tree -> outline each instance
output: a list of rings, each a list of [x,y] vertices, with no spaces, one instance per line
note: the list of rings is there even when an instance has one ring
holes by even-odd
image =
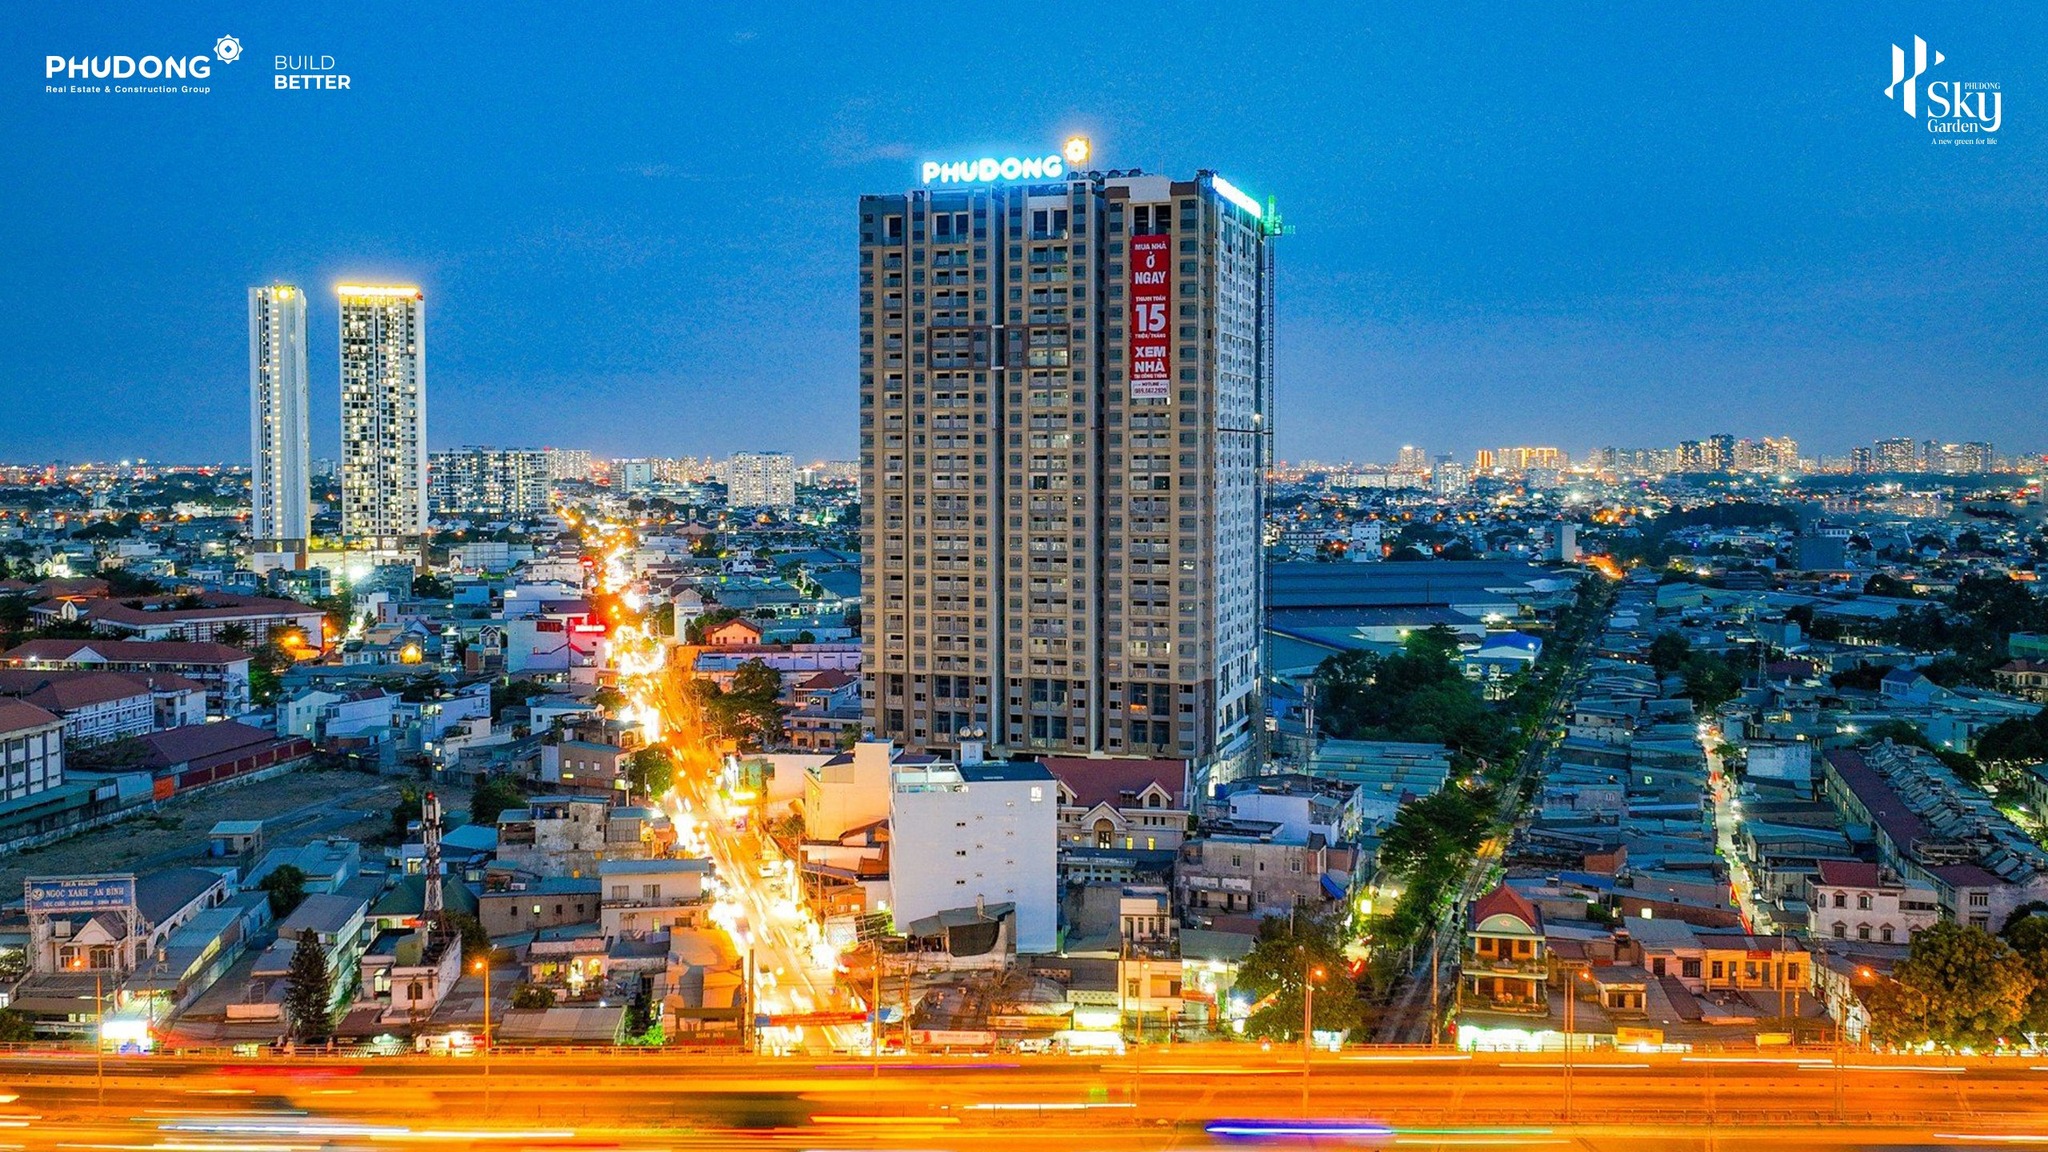
[[[323,1040],[329,1033],[332,986],[325,954],[314,932],[301,933],[292,954],[287,973],[284,1009],[291,1036],[297,1041]]]
[[[477,916],[467,913],[447,913],[447,921],[456,931],[461,941],[462,952],[465,957],[490,963],[495,951],[491,938]]]
[[[1236,986],[1254,998],[1254,1008],[1246,1023],[1246,1034],[1263,1039],[1300,1041],[1306,980],[1315,982],[1311,1023],[1316,1031],[1347,1032],[1361,1023],[1362,1007],[1340,946],[1335,923],[1301,914],[1291,918],[1270,917],[1261,922],[1256,943],[1241,965]]]
[[[609,715],[614,714],[627,703],[626,698],[617,688],[607,686],[598,688],[590,698],[590,704],[600,712]]]
[[[658,797],[666,793],[673,784],[674,762],[666,748],[657,744],[635,750],[628,762],[628,784],[633,793],[648,798]]]
[[[399,798],[390,811],[392,826],[391,833],[394,838],[402,841],[407,834],[411,823],[422,818],[423,810],[423,797],[419,789],[410,785],[405,785],[400,788]]]
[[[2048,909],[2048,905],[2035,901],[2020,906],[2009,918],[1999,934],[2024,960],[2035,981],[2034,987],[2028,998],[2022,1029],[2029,1034],[2048,1033],[2048,917],[2038,914]]]
[[[511,999],[512,1007],[519,1009],[532,1009],[545,1010],[553,1007],[556,1002],[556,995],[553,989],[547,986],[528,983],[521,983],[515,987]]]
[[[33,1021],[23,1013],[12,1009],[0,1009],[0,1043],[13,1044],[29,1043],[35,1039],[35,1031]]]
[[[454,591],[452,586],[429,573],[422,573],[414,577],[411,588],[412,595],[419,599],[444,600],[452,598]]]
[[[496,824],[501,814],[508,809],[521,807],[527,799],[516,781],[504,776],[492,776],[481,783],[471,796],[469,808],[470,819],[473,824],[484,825]]]
[[[1987,1050],[2012,1037],[2027,1015],[2037,981],[2027,962],[2012,946],[1979,928],[1944,922],[1923,930],[1914,937],[1907,958],[1895,967],[1892,980],[1876,987],[1869,998],[1873,1037],[1882,1044],[1908,1045],[1930,1042],[1943,1047]]]
[[[305,898],[306,874],[294,864],[282,864],[267,874],[259,885],[260,889],[266,893],[273,918],[281,920],[292,912]]]
[[[247,650],[250,644],[251,634],[247,626],[237,623],[230,623],[220,627],[215,634],[215,640],[220,644]]]

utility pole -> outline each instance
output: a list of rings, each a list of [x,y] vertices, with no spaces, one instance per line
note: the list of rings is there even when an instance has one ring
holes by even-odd
[[[1323,976],[1323,969],[1313,966],[1307,948],[1303,945],[1303,1001],[1301,1109],[1304,1120],[1310,1116],[1310,1079],[1313,1049],[1313,1031],[1312,1020],[1314,985]]]
[[[1429,1044],[1433,1048],[1440,1043],[1440,1027],[1441,1017],[1439,1001],[1440,969],[1440,946],[1443,933],[1439,932],[1432,936],[1430,1015]]]

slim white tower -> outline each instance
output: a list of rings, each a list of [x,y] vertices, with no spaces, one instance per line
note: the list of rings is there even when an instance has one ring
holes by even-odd
[[[343,285],[336,289],[340,298],[340,348],[342,423],[342,532],[350,543],[377,550],[394,551],[410,547],[427,532],[426,380],[425,375],[424,296],[418,287]]]
[[[281,284],[248,289],[250,367],[251,523],[253,566],[258,572],[274,567],[303,568],[310,534],[309,481],[308,386],[305,295],[294,286]]]

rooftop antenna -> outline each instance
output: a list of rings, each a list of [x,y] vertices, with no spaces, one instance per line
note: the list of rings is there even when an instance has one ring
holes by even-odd
[[[424,847],[422,923],[429,933],[439,933],[445,926],[445,916],[440,841],[442,810],[437,794],[430,791],[424,797],[422,815],[422,834]]]

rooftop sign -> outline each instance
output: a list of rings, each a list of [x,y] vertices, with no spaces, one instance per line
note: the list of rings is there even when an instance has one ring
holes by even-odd
[[[1070,166],[1084,164],[1091,155],[1091,145],[1086,137],[1075,136],[1066,141],[1060,152],[1035,156],[986,157],[949,162],[925,161],[920,167],[921,181],[926,184],[990,183],[1007,180],[1048,180],[1064,178]]]

